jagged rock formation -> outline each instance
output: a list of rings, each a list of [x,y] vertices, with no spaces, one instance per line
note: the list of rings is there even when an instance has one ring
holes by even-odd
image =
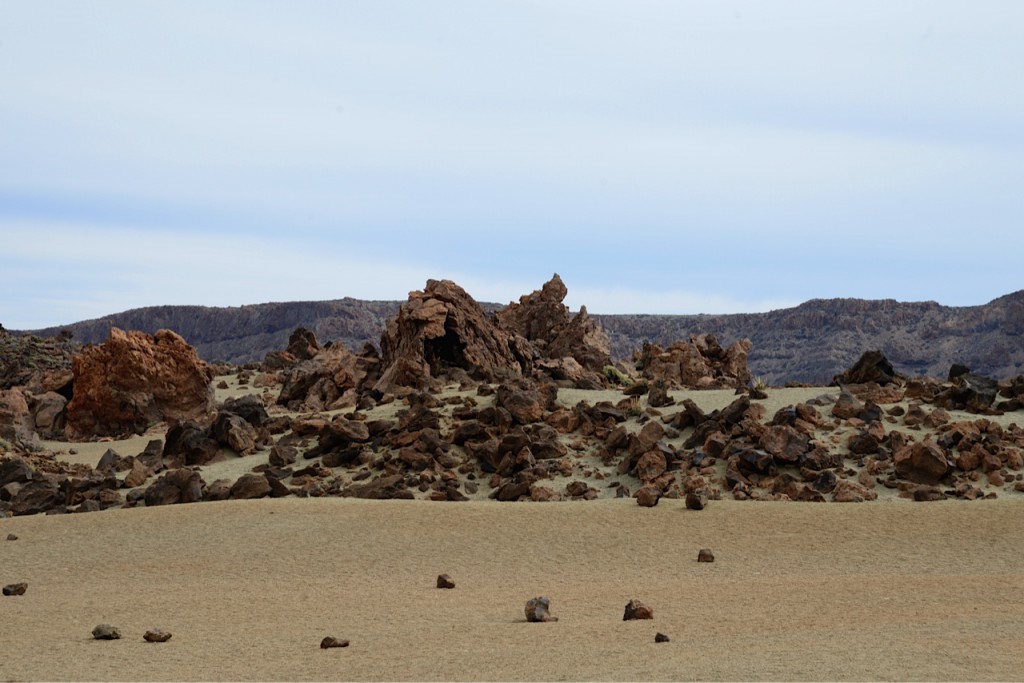
[[[608,337],[588,314],[586,307],[582,307],[577,316],[571,316],[568,307],[562,303],[567,294],[567,287],[556,273],[542,288],[520,298],[519,303],[511,303],[505,308],[495,314],[498,323],[507,330],[530,341],[539,357],[555,360],[571,357],[585,370],[598,371],[611,362]]]
[[[712,334],[692,336],[689,342],[677,341],[664,350],[655,344],[645,344],[634,358],[645,379],[659,380],[673,388],[698,388],[702,389],[725,388],[745,388],[751,380],[751,374],[747,367],[747,356],[751,345],[749,340],[740,340],[724,350]]]
[[[208,417],[212,410],[213,404],[212,370],[180,336],[168,330],[159,330],[154,337],[137,331],[127,332],[113,328],[107,341],[101,345],[88,347],[73,358],[74,389],[73,397],[67,408],[67,425],[69,436],[79,438],[141,434],[150,426],[161,421]]]
[[[402,387],[426,388],[431,378],[437,378],[456,368],[464,371],[474,380],[493,382],[529,372],[533,355],[531,346],[524,338],[510,333],[491,319],[473,298],[455,283],[447,280],[429,280],[424,290],[411,292],[409,300],[389,322],[381,340],[381,376],[374,388],[383,393]]]

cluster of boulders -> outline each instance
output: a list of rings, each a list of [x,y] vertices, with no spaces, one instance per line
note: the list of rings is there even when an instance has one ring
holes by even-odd
[[[283,386],[278,403],[294,410],[323,410],[359,407],[366,397],[401,396],[413,391],[428,391],[452,382],[466,386],[481,383],[497,383],[522,378],[549,379],[568,387],[601,388],[608,383],[601,371],[610,363],[608,338],[583,308],[574,317],[562,302],[568,291],[557,274],[541,288],[498,312],[490,315],[463,289],[449,280],[429,280],[423,291],[414,291],[381,335],[380,352],[369,346],[354,354],[339,345],[321,349],[312,333],[301,329],[292,334],[287,351],[267,356],[267,370],[280,370]]]
[[[467,293],[450,281],[429,281],[423,292],[413,292],[383,335],[380,353],[370,347],[354,354],[339,344],[320,344],[311,331],[298,328],[285,349],[238,373],[239,385],[263,386],[264,392],[214,404],[212,371],[178,335],[164,330],[153,336],[114,329],[105,344],[87,348],[73,358],[70,380],[52,368],[31,378],[38,393],[15,386],[0,393],[0,514],[101,510],[109,507],[284,496],[344,496],[461,501],[482,492],[499,501],[590,500],[607,490],[649,507],[666,497],[685,499],[686,508],[698,510],[727,493],[738,499],[863,501],[875,498],[879,484],[920,500],[982,497],[987,485],[1022,490],[1022,430],[986,420],[954,421],[949,410],[966,410],[987,415],[1018,408],[1024,396],[1024,377],[997,384],[957,366],[945,382],[900,377],[880,351],[869,352],[835,380],[840,396],[782,408],[769,417],[750,385],[746,341],[724,348],[709,334],[662,349],[648,344],[637,356],[637,373],[608,372],[607,340],[583,309],[573,317],[563,302],[566,288],[558,277],[498,313],[487,314]],[[167,423],[166,432],[136,455],[105,454],[95,468],[63,463],[51,456],[32,454],[40,432],[52,434],[65,419],[67,433],[90,436],[140,434],[157,423]],[[235,480],[204,481],[201,468],[217,461],[269,450],[268,461]],[[677,404],[668,391],[683,387],[733,388],[738,396],[729,406],[707,413],[689,398]],[[621,400],[564,405],[557,400],[560,389],[605,387],[626,380]],[[393,402],[402,409],[385,419],[367,417],[374,408]],[[454,382],[462,391],[442,401],[437,390]],[[914,437],[923,426],[936,436]]]
[[[752,344],[748,339],[738,340],[727,348],[723,348],[713,334],[692,335],[688,341],[677,341],[665,349],[653,343],[645,343],[633,358],[645,379],[660,380],[673,389],[692,388],[700,389],[745,388],[753,379],[747,365],[747,356]]]

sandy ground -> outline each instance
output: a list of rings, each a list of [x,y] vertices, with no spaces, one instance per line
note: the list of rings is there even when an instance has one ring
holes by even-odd
[[[29,582],[25,596],[0,597],[0,680],[913,680],[1024,680],[1024,524],[1024,501],[838,504],[715,502],[699,513],[668,499],[650,510],[625,499],[545,504],[455,503],[287,498],[98,512],[91,514],[0,519],[0,583]],[[526,624],[522,610],[527,598],[548,595],[558,623]],[[633,597],[654,608],[654,621],[622,622],[623,607]],[[125,637],[117,642],[93,641],[89,631],[100,622],[118,625]],[[166,644],[145,644],[142,633],[159,626],[175,634]],[[346,649],[319,650],[319,641],[327,634],[352,640]],[[449,572],[458,585],[453,591],[433,587],[438,573]],[[714,564],[695,562],[699,547],[714,549]],[[654,644],[657,631],[670,635],[671,643]]]

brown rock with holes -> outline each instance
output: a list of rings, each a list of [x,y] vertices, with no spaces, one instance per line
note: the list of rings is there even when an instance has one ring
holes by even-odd
[[[557,273],[541,289],[520,297],[518,304],[513,302],[495,314],[496,320],[500,326],[514,335],[529,340],[542,359],[552,359],[564,365],[563,359],[572,359],[582,370],[599,371],[611,362],[608,337],[589,315],[584,305],[574,317],[570,315],[569,308],[562,303],[569,291]],[[549,368],[556,367],[549,363],[539,362],[537,367],[548,372],[555,379],[568,379],[577,380],[582,377],[549,372]]]
[[[21,583],[10,584],[3,587],[2,592],[3,596],[17,596],[24,595],[27,589],[28,584],[24,582],[19,582]]]
[[[67,429],[69,437],[80,438],[92,436],[123,436],[143,433],[150,425],[164,421],[191,419],[204,419],[212,413],[214,397],[212,370],[180,336],[170,330],[160,330],[153,336],[137,331],[126,332],[112,327],[107,341],[98,346],[87,347],[73,358],[74,387],[72,400],[67,406]]]
[[[437,588],[442,589],[451,589],[455,588],[455,583],[452,579],[449,574],[439,574],[436,581]]]
[[[699,550],[697,560],[699,562],[706,562],[704,563],[714,562],[715,558],[714,554],[712,550],[707,548],[703,548]]]
[[[349,647],[350,643],[349,639],[339,639],[335,637],[329,636],[322,639],[320,645],[320,649],[342,648]]]
[[[531,368],[533,349],[526,339],[509,331],[495,322],[466,291],[450,280],[428,280],[425,290],[411,292],[408,300],[388,323],[381,339],[381,375],[373,388],[382,393],[399,393],[410,388],[426,388],[431,380],[445,374],[449,368],[457,368],[469,374],[472,379],[493,383],[512,375],[521,375]]]
[[[636,620],[642,620],[653,619],[653,610],[638,600],[632,599],[626,604],[624,614],[623,621]]]
[[[143,637],[146,642],[155,643],[160,643],[167,642],[172,637],[171,633],[161,629],[149,629],[144,633]]]
[[[528,622],[536,623],[543,622],[553,622],[558,621],[558,618],[551,615],[549,611],[550,605],[550,598],[543,596],[530,599],[525,606],[525,615]]]

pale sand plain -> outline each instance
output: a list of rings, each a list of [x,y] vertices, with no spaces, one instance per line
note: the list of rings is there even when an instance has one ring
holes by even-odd
[[[0,583],[29,582],[25,596],[0,597],[0,680],[1019,680],[1024,678],[1024,501],[1017,499],[966,502],[833,504],[714,501],[703,512],[690,511],[674,499],[646,509],[627,499],[543,504],[286,498],[0,519]],[[548,595],[557,623],[527,624],[522,608],[529,597]],[[633,597],[654,608],[652,621],[622,622],[623,607]],[[93,641],[89,631],[100,622],[119,626],[123,640]],[[151,626],[170,630],[174,637],[165,644],[146,644],[141,635]],[[319,641],[328,635],[351,639],[348,649],[320,650]],[[454,590],[438,590],[434,579],[444,571],[458,583]],[[701,547],[714,549],[715,563],[695,562]],[[654,643],[658,631],[670,635],[670,643]]]

